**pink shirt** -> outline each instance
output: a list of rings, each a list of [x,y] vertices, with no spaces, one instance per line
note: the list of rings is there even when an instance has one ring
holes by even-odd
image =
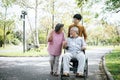
[[[54,31],[53,34],[53,38],[52,42],[48,42],[48,50],[49,54],[55,56],[59,56],[61,54],[62,48],[62,44],[65,39],[64,37],[64,33],[62,32],[58,34]]]

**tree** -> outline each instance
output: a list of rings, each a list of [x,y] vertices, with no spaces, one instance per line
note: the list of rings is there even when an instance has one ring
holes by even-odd
[[[12,4],[17,0],[2,0],[1,3],[2,1],[2,6],[4,9],[5,10],[4,15],[4,35],[3,33],[4,37],[4,46],[5,48],[6,38],[6,23],[7,15],[7,11],[10,6],[12,6]]]
[[[41,25],[41,29],[39,34],[40,36],[42,32],[45,33],[45,37],[46,35],[44,42],[45,40],[47,44],[47,39],[48,33],[51,28],[50,22],[51,23],[52,23],[51,18],[48,16],[45,17],[43,17],[40,21]]]
[[[39,20],[38,11],[39,8],[42,4],[44,1],[41,0],[33,0],[33,1],[30,1],[30,0],[17,0],[17,5],[20,5],[21,7],[27,11],[31,9],[34,10],[35,13],[34,14],[36,15],[34,17],[35,17],[35,23],[34,23],[35,28],[34,29],[35,29],[35,33],[33,33],[35,38],[34,40],[35,40],[34,43],[35,45],[39,45],[39,40],[38,40],[39,38],[38,38],[40,36],[38,35],[38,20]],[[32,23],[29,21],[29,19],[28,19],[28,21],[30,25],[30,28]],[[29,16],[26,17],[29,18]],[[33,31],[33,30],[30,30]],[[31,28],[32,29],[32,28]]]
[[[21,31],[17,31],[13,33],[15,38],[16,38],[20,41],[22,41],[22,32]]]
[[[113,45],[113,42],[120,43],[118,42],[119,37],[116,37],[120,35],[119,33],[119,29],[118,28],[120,20],[119,20],[118,16],[119,17],[118,13],[120,8],[118,4],[120,3],[120,1],[118,0],[107,0],[103,1],[97,0],[86,0],[88,1],[81,0],[77,0],[78,7],[82,8],[82,13],[84,18],[83,21],[84,23],[87,27],[87,33],[89,34],[88,36],[88,40],[86,41],[90,42],[94,43],[94,42],[98,44],[98,42],[102,43],[104,40],[107,44],[107,42],[111,42]],[[92,10],[94,9],[99,9],[97,10]],[[106,5],[101,5],[101,4],[105,4]],[[111,22],[110,20],[112,20],[112,24]],[[117,13],[115,12],[116,10],[117,12]],[[117,15],[118,17],[116,17]]]
[[[3,39],[3,31],[0,27],[0,46],[1,48],[4,40]]]
[[[105,5],[106,3],[106,10],[111,11],[116,11],[117,14],[120,10],[120,1],[118,0],[106,0]]]
[[[82,7],[83,4],[84,6],[85,2],[89,1],[87,0],[76,0],[78,6],[81,7]]]

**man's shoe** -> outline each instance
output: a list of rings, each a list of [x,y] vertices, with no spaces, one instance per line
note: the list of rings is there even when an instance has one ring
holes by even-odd
[[[76,77],[80,77],[83,78],[84,77],[83,74],[78,73],[77,72]]]
[[[61,76],[65,77],[69,77],[69,73],[63,73],[63,75]]]

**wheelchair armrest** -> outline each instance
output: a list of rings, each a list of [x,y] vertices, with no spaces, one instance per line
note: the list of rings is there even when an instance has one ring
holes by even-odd
[[[64,54],[65,52],[65,51],[69,49],[69,47],[67,45],[64,49]]]
[[[82,50],[84,54],[85,54],[85,50]]]

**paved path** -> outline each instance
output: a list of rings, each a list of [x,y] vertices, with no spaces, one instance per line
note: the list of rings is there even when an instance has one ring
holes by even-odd
[[[10,57],[0,57],[0,80],[60,80],[60,78],[58,77],[54,77],[49,75],[50,68],[49,65],[49,61],[48,63],[49,58],[47,57],[14,57],[16,58]],[[87,50],[86,53],[88,57],[89,63],[89,73],[88,80],[103,80],[101,75],[102,73],[99,68],[99,64],[102,56],[106,53],[107,53],[113,49],[107,48],[99,48],[97,49],[91,50]],[[84,79],[79,79],[74,77],[74,74],[72,77],[64,79],[67,80],[82,80]]]

